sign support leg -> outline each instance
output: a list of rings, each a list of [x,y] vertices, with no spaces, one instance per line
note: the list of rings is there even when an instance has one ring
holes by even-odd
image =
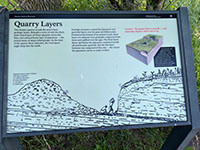
[[[0,143],[0,149],[3,150],[22,150],[22,147],[18,139],[16,138],[3,138],[2,141],[2,143]]]
[[[183,150],[187,145],[193,138],[196,135],[198,131],[198,129],[193,129],[192,126],[176,126],[178,127],[174,127],[170,134],[167,138],[161,149],[162,150]]]

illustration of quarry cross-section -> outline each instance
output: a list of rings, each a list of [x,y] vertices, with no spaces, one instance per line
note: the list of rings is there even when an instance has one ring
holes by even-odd
[[[166,68],[166,69],[148,72],[143,72],[140,77],[136,76],[130,79],[119,88],[119,93],[117,98],[110,97],[107,104],[106,104],[99,110],[79,103],[78,100],[73,99],[73,95],[69,95],[59,84],[47,79],[39,79],[30,83],[28,83],[19,89],[16,93],[8,95],[7,108],[7,133],[9,133],[39,131],[62,129],[92,128],[97,127],[144,124],[147,123],[164,123],[185,121],[187,120],[183,85],[181,70],[180,68]],[[117,103],[117,109],[112,108],[114,103]]]
[[[127,53],[133,57],[137,59],[147,65],[148,65],[159,50],[163,43],[163,37],[159,35],[147,34],[149,35],[147,35],[140,39],[130,43],[126,45]]]

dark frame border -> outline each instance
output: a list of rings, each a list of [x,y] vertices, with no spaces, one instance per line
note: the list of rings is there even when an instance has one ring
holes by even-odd
[[[193,57],[191,54],[192,48],[188,49],[182,44],[190,42],[187,37],[184,38],[185,35],[179,34],[180,49],[181,55],[181,59],[183,72],[183,76],[185,91],[187,115],[188,120],[184,122],[168,123],[143,124],[138,125],[120,126],[103,127],[89,128],[70,129],[64,130],[59,130],[41,131],[17,133],[6,133],[6,122],[7,114],[6,116],[7,100],[7,60],[9,59],[4,59],[4,73],[4,85],[3,87],[4,93],[3,97],[4,103],[1,107],[3,107],[3,114],[0,114],[1,116],[3,115],[3,129],[3,137],[7,137],[28,136],[46,134],[59,134],[63,133],[82,132],[94,131],[113,130],[123,129],[138,128],[154,127],[175,126],[180,126],[191,125],[194,118],[194,112],[197,117],[196,109],[191,109],[196,107],[193,99],[198,97],[195,94],[196,89],[191,87],[193,87],[195,83],[196,85],[194,73],[192,73],[193,69],[188,70],[188,67],[194,68]],[[40,12],[7,12],[6,23],[6,30],[7,30],[6,34],[5,39],[8,39],[8,19],[9,21],[8,14],[19,14],[23,15],[30,14],[49,14],[64,15],[68,15],[72,18],[76,18],[77,19],[81,17],[90,18],[116,18],[133,18],[133,15],[144,15],[148,18],[159,18],[159,15],[172,15],[177,14],[177,20],[178,28],[179,32],[183,30],[182,27],[184,23],[180,15],[181,11],[156,11],[150,12],[152,11],[138,12],[91,12],[87,11],[81,12]],[[5,50],[4,57],[8,58],[8,43],[6,43]],[[185,29],[189,30],[187,26]]]
[[[200,127],[200,113],[198,100],[196,83],[195,74],[194,64],[193,60],[192,43],[191,37],[189,20],[188,15],[188,11],[186,7],[182,7],[178,9],[181,21],[181,29],[183,41],[183,47],[185,51],[185,59],[185,63],[187,71],[186,70],[187,76],[187,81],[190,88],[188,88],[189,96],[190,107],[191,115],[191,123],[193,124],[186,126],[175,126],[168,137],[167,138],[161,149],[162,150],[183,150],[192,139],[199,131]]]
[[[0,143],[2,142],[3,130],[3,105],[4,107],[3,102],[3,96],[4,90],[3,92],[4,86],[4,79],[3,81],[4,73],[4,56],[5,46],[4,48],[5,44],[5,30],[6,26],[5,28],[6,16],[5,17],[6,13],[6,10],[1,10],[4,8],[2,7],[0,7],[1,12],[0,13],[0,25],[1,23],[0,30],[0,97],[1,95],[0,100]]]

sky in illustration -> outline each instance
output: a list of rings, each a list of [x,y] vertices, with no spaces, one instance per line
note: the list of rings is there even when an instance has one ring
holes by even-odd
[[[52,80],[59,84],[67,91],[69,95],[72,95],[74,99],[80,101],[83,105],[88,105],[94,108],[99,109],[105,105],[111,98],[117,99],[121,85],[135,76],[139,76],[145,71],[149,72],[154,70],[157,71],[158,67],[154,68],[154,60],[148,66],[128,55],[126,51],[126,44],[138,39],[139,39],[148,34],[147,32],[137,33],[125,32],[127,28],[157,28],[164,29],[152,34],[162,35],[163,39],[163,47],[175,47],[176,51],[176,55],[177,67],[181,67],[180,58],[178,39],[177,22],[173,17],[172,19],[98,19],[54,19],[53,22],[62,22],[63,26],[59,27],[59,31],[64,31],[64,41],[57,45],[43,45],[38,48],[14,48],[13,43],[13,35],[14,31],[17,27],[14,26],[14,22],[18,20],[21,21],[25,21],[22,19],[10,19],[9,60],[8,93],[10,94],[14,93],[22,87],[22,85],[13,85],[13,79],[14,73],[35,73],[34,75],[30,75],[25,84],[41,78]],[[96,28],[114,28],[119,35],[119,48],[113,49],[103,52],[72,52],[72,40],[71,35],[72,29],[93,29]],[[40,22],[44,19],[34,19],[34,21]],[[26,22],[34,22],[30,19],[26,19]],[[51,19],[45,19],[46,22],[51,22]],[[23,27],[27,29],[31,27]],[[37,26],[39,30],[41,27]]]

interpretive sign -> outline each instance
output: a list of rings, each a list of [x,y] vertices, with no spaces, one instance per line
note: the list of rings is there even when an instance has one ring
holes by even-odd
[[[97,16],[94,18],[90,18],[85,15],[71,18],[67,15],[45,14],[41,15],[37,14],[10,14],[9,19],[8,85],[6,133],[10,133],[40,131],[59,129],[68,129],[87,128],[155,123],[187,122],[187,113],[183,82],[179,40],[177,14],[159,15],[159,18],[145,18],[142,14],[136,17],[126,18],[100,18]]]
[[[5,28],[0,30],[3,33],[4,47],[0,48],[2,56],[0,60],[3,65],[1,69],[2,73],[2,83],[3,95],[1,103],[3,110],[0,114],[3,118],[2,122],[3,133],[3,137],[8,137],[26,135],[34,135],[50,133],[57,133],[114,129],[148,127],[165,126],[176,126],[191,125],[191,111],[193,111],[190,98],[192,95],[189,86],[194,83],[191,79],[194,73],[189,76],[186,68],[194,64],[187,63],[190,56],[184,45],[183,26],[179,11],[171,12],[4,12],[4,19],[3,24]],[[187,59],[184,55],[188,55]]]

